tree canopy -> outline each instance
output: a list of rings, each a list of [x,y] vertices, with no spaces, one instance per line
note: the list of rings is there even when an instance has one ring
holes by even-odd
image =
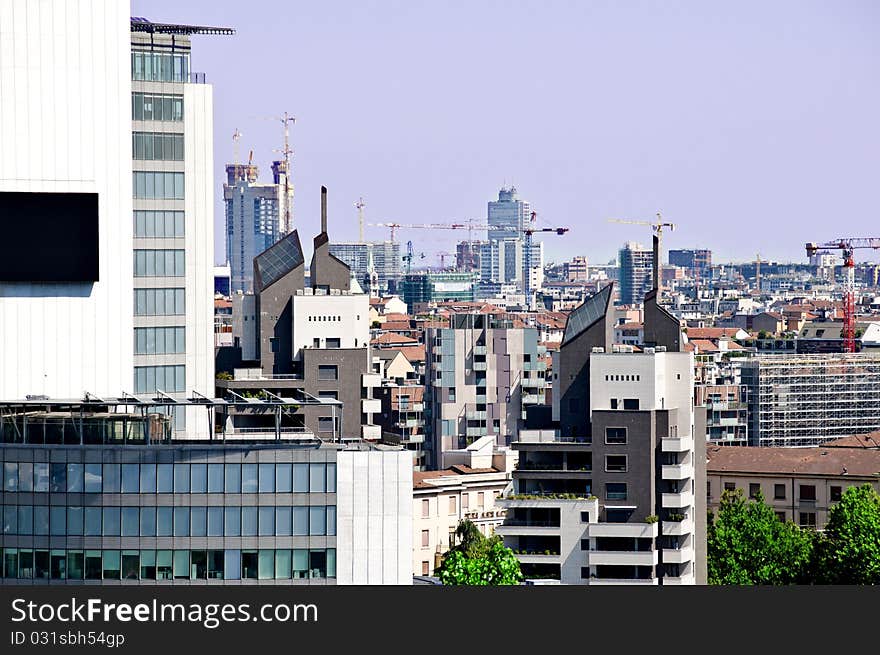
[[[880,584],[880,497],[870,484],[846,488],[839,502],[830,508],[824,533],[819,537],[816,552],[815,578],[818,583],[858,585]]]
[[[441,565],[435,573],[444,585],[510,585],[519,584],[523,578],[518,561],[511,550],[503,545],[501,538],[496,535],[487,539],[471,521],[465,519],[460,522],[455,532],[458,542],[444,555]]]

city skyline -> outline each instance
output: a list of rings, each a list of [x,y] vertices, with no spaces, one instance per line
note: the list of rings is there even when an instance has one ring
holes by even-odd
[[[745,3],[724,7],[695,4],[525,3],[511,6],[494,3],[414,3],[250,5],[248,13],[232,2],[186,3],[133,1],[132,13],[156,20],[236,27],[237,34],[223,42],[199,36],[194,69],[207,71],[215,89],[215,180],[233,157],[233,131],[240,129],[239,159],[246,160],[249,150],[265,172],[283,144],[280,116],[286,111],[297,118],[291,129],[295,224],[310,233],[317,227],[320,185],[330,189],[330,220],[340,241],[357,239],[356,199],[365,198],[367,222],[442,222],[485,217],[486,204],[503,184],[514,184],[547,223],[570,226],[567,237],[546,239],[549,261],[586,253],[591,262],[607,263],[624,241],[648,239],[645,229],[607,224],[608,217],[650,220],[658,210],[678,227],[663,246],[713,249],[718,261],[764,259],[804,261],[803,243],[870,232],[871,171],[880,163],[880,129],[871,119],[880,107],[880,94],[873,82],[880,57],[874,36],[880,9],[871,3]],[[401,231],[396,239],[448,250],[464,233]],[[387,229],[366,227],[367,240],[388,239]],[[218,184],[216,221],[221,224],[222,193]],[[217,229],[217,254],[222,259],[222,229]],[[766,236],[753,246],[758,227]]]

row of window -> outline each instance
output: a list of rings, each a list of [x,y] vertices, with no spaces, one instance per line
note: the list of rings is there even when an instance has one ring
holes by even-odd
[[[183,211],[169,211],[135,210],[134,215],[134,236],[141,238],[172,238],[185,236],[185,223]]]
[[[616,381],[635,382],[640,381],[640,375],[636,374],[613,374],[609,375],[605,374],[605,381]]]
[[[183,277],[185,273],[185,251],[181,249],[166,250],[138,249],[134,251],[134,277]]]
[[[151,393],[159,390],[168,393],[184,392],[186,388],[185,371],[185,365],[167,365],[163,366],[135,366],[134,371],[134,383],[135,393]]]
[[[134,312],[136,316],[154,316],[185,315],[185,288],[139,288],[134,290]]]
[[[2,490],[6,492],[109,493],[336,493],[336,463],[264,463],[258,464],[206,463],[141,463],[120,464],[112,463],[48,463],[4,462],[2,470]]]
[[[138,199],[184,199],[184,172],[134,171],[133,176],[133,198]]]
[[[186,82],[189,78],[189,65],[190,57],[189,53],[162,53],[154,52],[132,51],[132,80],[143,81]]]
[[[129,537],[223,537],[256,536],[332,536],[336,534],[336,506],[281,506],[173,507],[169,506],[135,507],[108,506],[104,507],[5,505],[2,514],[2,533],[8,535],[96,536]]]
[[[132,132],[132,155],[134,160],[183,161],[184,157],[184,135],[180,133],[136,132]]]
[[[10,579],[65,580],[111,580],[274,579],[336,578],[336,549],[168,550],[80,550],[3,548],[0,563],[0,576]]]
[[[461,495],[461,510],[469,509],[470,493],[476,493],[476,509],[482,509],[485,507],[485,492],[463,492]],[[457,504],[457,496],[448,496],[448,515],[457,515],[458,511]],[[428,518],[431,516],[430,511],[430,499],[422,499],[421,504],[422,518]],[[496,490],[491,492],[495,499],[501,494]],[[438,497],[438,512],[439,510],[439,499]]]
[[[145,354],[176,354],[185,353],[185,327],[149,327],[147,328],[135,328],[134,335],[134,347],[136,355]]]
[[[809,485],[801,484],[799,487],[799,493],[798,500],[801,502],[815,502],[817,498],[815,485]],[[786,500],[786,484],[775,483],[773,500]],[[842,492],[842,486],[829,486],[829,501],[836,502],[841,500]],[[749,498],[755,499],[761,491],[761,487],[760,483],[749,483]],[[724,482],[724,490],[729,491],[734,491],[736,487],[735,483],[731,482]],[[709,491],[711,482],[707,481],[707,491]]]
[[[132,96],[132,115],[134,120],[177,121],[183,121],[183,95],[175,94],[157,94],[134,92]]]

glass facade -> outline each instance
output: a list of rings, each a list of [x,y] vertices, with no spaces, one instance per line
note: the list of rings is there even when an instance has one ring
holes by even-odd
[[[134,210],[134,237],[139,238],[179,238],[185,236],[185,223],[183,211],[164,211]]]
[[[135,393],[150,393],[160,390],[167,393],[184,392],[186,387],[185,378],[185,365],[170,365],[168,366],[135,366],[134,371],[134,381]]]
[[[331,461],[262,461],[266,458],[315,458],[311,448],[278,449],[258,446],[203,448],[159,445],[155,446],[77,447],[50,447],[12,446],[0,449],[0,557],[0,578],[23,580],[164,580],[333,580],[336,576],[336,463]]]
[[[138,199],[184,199],[184,172],[144,171],[133,171],[133,198]]]
[[[131,55],[132,63],[132,80],[141,81],[185,82],[189,80],[189,65],[190,57],[189,53],[166,53],[143,51],[133,51]]]
[[[185,315],[185,288],[136,288],[134,292],[134,312],[136,316],[154,316]]]
[[[158,327],[156,328],[135,328],[134,332],[135,336],[134,341],[135,354],[177,354],[185,352],[185,327]]]
[[[134,254],[134,277],[183,277],[185,273],[185,253],[184,249],[164,250],[135,249]]]
[[[134,120],[161,121],[183,121],[183,96],[178,94],[159,94],[135,92],[132,95],[132,116]]]
[[[135,160],[183,161],[184,157],[184,134],[177,133],[136,132],[132,133],[132,155]]]

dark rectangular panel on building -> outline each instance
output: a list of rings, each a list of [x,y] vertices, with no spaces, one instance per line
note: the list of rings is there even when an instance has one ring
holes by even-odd
[[[13,282],[93,282],[99,280],[98,197],[97,193],[51,193],[1,192],[0,197],[0,217],[2,221],[3,237],[0,241],[0,281]]]

